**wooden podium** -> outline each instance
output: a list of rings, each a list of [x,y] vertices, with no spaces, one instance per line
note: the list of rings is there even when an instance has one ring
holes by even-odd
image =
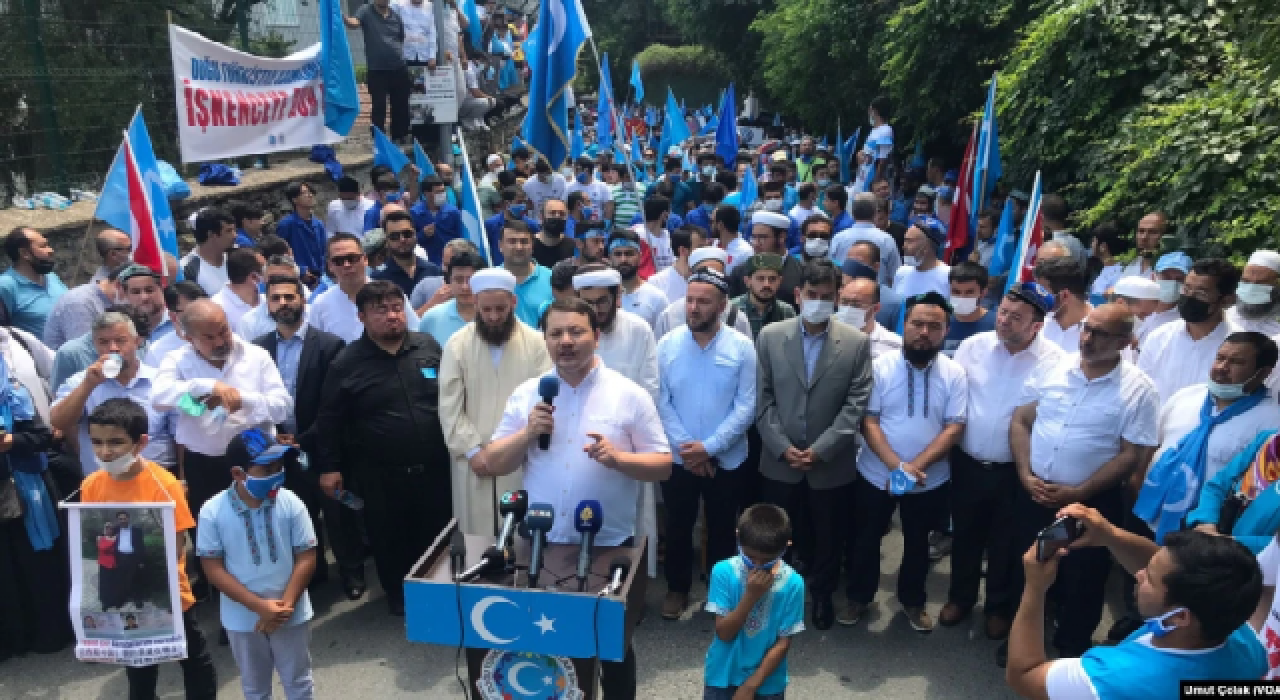
[[[598,660],[623,661],[643,609],[646,583],[643,573],[647,540],[642,537],[634,547],[594,547],[585,592],[578,592],[577,570],[578,545],[546,545],[537,589],[528,588],[527,569],[532,551],[529,541],[515,537],[516,572],[456,584],[450,560],[450,542],[457,525],[456,518],[448,524],[403,582],[408,641],[465,648],[468,666],[469,691],[474,699],[563,698],[567,700],[594,700],[597,696]],[[617,595],[599,595],[609,582],[609,565],[620,554],[629,560],[630,568]],[[467,554],[464,569],[479,563],[486,548],[494,545],[494,538],[466,535]]]

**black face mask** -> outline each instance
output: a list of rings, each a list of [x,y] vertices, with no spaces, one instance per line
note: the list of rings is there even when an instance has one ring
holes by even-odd
[[[1210,303],[1193,297],[1183,295],[1179,298],[1178,305],[1178,310],[1181,317],[1184,321],[1192,323],[1197,323],[1205,321],[1210,317]]]
[[[543,223],[543,230],[549,235],[558,237],[563,234],[566,228],[566,222],[564,219],[552,218],[546,218]]]
[[[38,274],[43,275],[53,272],[56,263],[52,260],[48,260],[32,259],[32,269]]]

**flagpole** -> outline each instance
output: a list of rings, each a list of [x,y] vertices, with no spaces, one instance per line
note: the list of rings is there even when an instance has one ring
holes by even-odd
[[[989,167],[989,163],[981,170],[981,186],[977,192],[977,201],[978,205],[971,214],[971,218],[976,216],[984,207],[986,195],[986,180]],[[998,73],[993,73],[991,89],[993,93],[996,88],[996,84]],[[984,122],[988,117],[993,122],[997,116],[993,113],[989,115],[984,115]],[[990,132],[989,125],[984,125],[985,131],[984,135],[989,136]],[[993,101],[991,111],[994,112],[994,103]],[[990,149],[990,141],[986,144]],[[975,161],[979,155],[975,153]]]
[[[471,168],[471,162],[467,150],[466,141],[462,133],[457,133],[462,163],[461,167],[467,168],[468,175],[467,180],[472,200],[478,205],[480,201],[476,187],[474,172]],[[484,226],[484,220],[479,220],[481,244],[486,262],[489,266],[493,265],[487,231]],[[460,127],[453,127],[460,130]]]
[[[603,84],[604,74],[600,56],[593,36],[588,36],[587,40],[592,50],[600,79],[600,83]],[[620,135],[619,124],[616,118],[615,105],[615,100],[609,99],[609,117],[615,139]],[[630,149],[622,148],[623,157],[628,169],[628,174],[632,182],[636,182],[635,170],[630,157]],[[597,139],[599,129],[597,124]],[[634,94],[634,86],[632,88]]]

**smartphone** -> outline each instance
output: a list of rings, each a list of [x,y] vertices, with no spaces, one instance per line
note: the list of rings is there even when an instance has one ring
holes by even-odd
[[[1060,518],[1038,533],[1036,540],[1036,555],[1039,562],[1047,561],[1059,551],[1066,548],[1081,535],[1081,527],[1079,521],[1069,515]]]

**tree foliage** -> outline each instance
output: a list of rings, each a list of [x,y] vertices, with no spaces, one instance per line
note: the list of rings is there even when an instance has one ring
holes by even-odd
[[[739,87],[739,93],[746,97],[746,87],[758,87],[762,52],[761,35],[752,31],[753,22],[760,16],[773,10],[776,0],[657,0],[657,4],[669,26],[677,32],[686,44],[696,44],[712,48],[727,58],[731,76]]]

